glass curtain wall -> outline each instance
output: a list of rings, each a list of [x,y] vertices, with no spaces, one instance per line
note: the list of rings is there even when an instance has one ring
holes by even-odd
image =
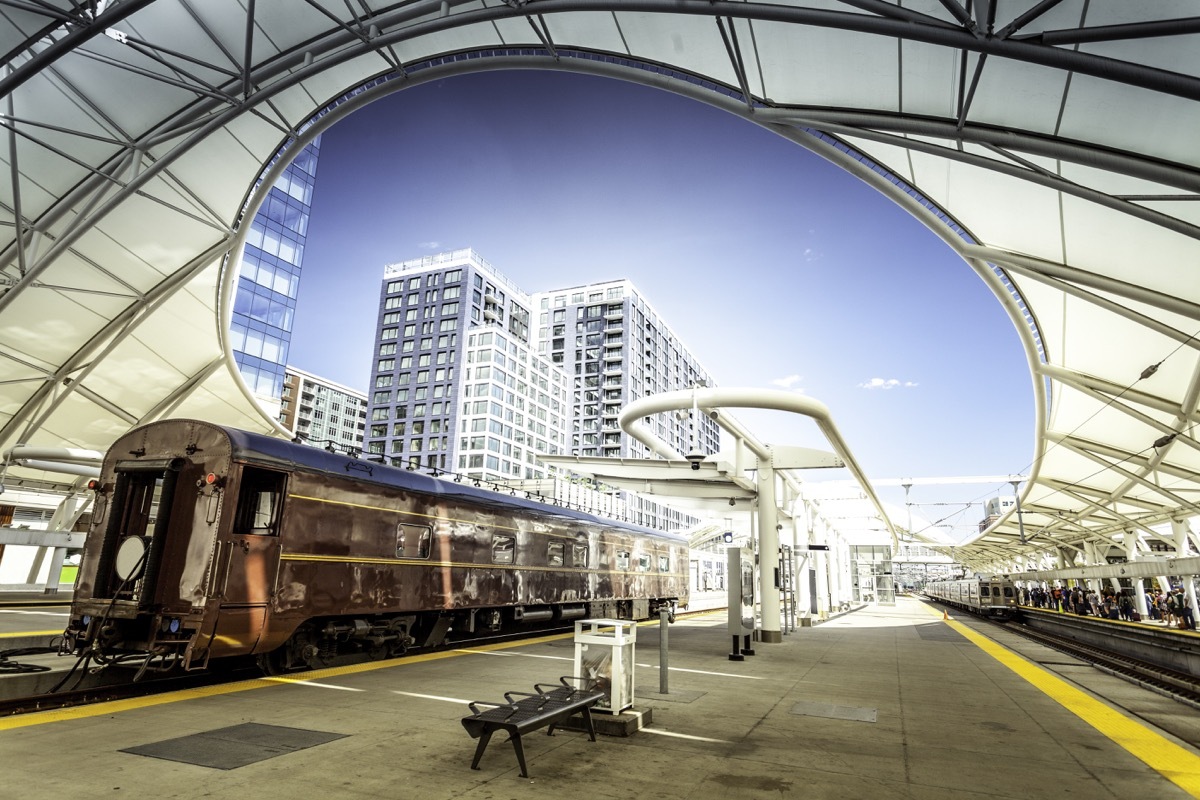
[[[234,299],[230,332],[235,359],[246,383],[260,399],[277,402],[281,395],[291,333],[320,145],[320,137],[306,146],[270,189],[267,197],[251,224]]]

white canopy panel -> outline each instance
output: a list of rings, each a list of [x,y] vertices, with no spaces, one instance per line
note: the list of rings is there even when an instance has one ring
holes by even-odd
[[[993,291],[1019,330],[1037,392],[1032,476],[1022,495],[1023,525],[1039,547],[1075,547],[1196,511],[1200,326],[1200,155],[1193,132],[1200,126],[1200,25],[1191,2],[1118,3],[1036,0],[967,4],[958,0],[742,2],[703,0],[444,2],[189,0],[0,0],[1,75],[0,293],[0,451],[19,443],[102,449],[130,425],[182,414],[269,432],[275,427],[242,386],[223,335],[240,233],[257,206],[252,189],[283,147],[291,152],[362,103],[421,82],[484,68],[546,68],[599,74],[665,88],[741,115],[825,156],[878,188],[943,237]],[[1012,516],[956,553],[981,568],[1002,565],[1025,551]]]

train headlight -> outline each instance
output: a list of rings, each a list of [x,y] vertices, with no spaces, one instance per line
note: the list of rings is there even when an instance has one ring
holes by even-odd
[[[182,624],[178,618],[172,618],[169,623],[169,632],[173,634],[178,633]]]
[[[85,628],[91,624],[92,618],[89,614],[84,614],[81,618],[81,623]]]

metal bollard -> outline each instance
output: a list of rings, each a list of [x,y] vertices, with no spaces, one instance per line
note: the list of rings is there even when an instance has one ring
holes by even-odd
[[[660,654],[660,694],[668,694],[668,674],[669,670],[668,661],[668,638],[669,612],[669,608],[661,608],[659,616],[660,622],[659,646]]]

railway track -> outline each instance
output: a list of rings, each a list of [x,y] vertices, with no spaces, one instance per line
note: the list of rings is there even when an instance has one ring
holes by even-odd
[[[218,673],[208,673],[167,676],[139,681],[98,685],[0,700],[0,718],[51,710],[57,710],[113,701],[130,699],[260,677],[262,673],[250,668],[242,668]]]
[[[1109,673],[1175,699],[1200,710],[1200,677],[1191,674],[1173,670],[1138,659],[1064,637],[1032,629],[1022,623],[988,621],[992,624],[1089,663]]]

